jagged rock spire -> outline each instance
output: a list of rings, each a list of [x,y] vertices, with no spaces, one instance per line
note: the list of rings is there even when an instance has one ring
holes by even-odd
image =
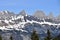
[[[60,21],[60,14],[56,17],[58,21],[59,19]]]
[[[32,15],[39,18],[45,18],[45,15],[43,11],[40,11],[38,10]]]
[[[22,10],[18,15],[26,16],[25,10]]]
[[[48,15],[48,18],[52,19],[53,17],[54,19],[53,14],[51,11]]]

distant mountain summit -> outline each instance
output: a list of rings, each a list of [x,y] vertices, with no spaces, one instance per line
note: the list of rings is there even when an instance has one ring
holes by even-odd
[[[53,18],[53,13],[51,12],[48,14],[48,18],[53,19],[54,17]]]
[[[26,16],[25,10],[22,10],[18,15]]]
[[[56,18],[59,20],[60,20],[60,13]]]
[[[44,12],[42,11],[37,10],[33,15],[34,16],[38,18],[45,18],[46,17]]]

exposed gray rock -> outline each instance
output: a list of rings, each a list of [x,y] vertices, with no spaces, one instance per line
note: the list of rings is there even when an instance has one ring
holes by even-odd
[[[40,11],[38,10],[32,15],[38,18],[45,18],[46,17],[43,11]]]

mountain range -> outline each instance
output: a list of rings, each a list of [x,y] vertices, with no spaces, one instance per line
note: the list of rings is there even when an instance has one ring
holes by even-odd
[[[30,40],[30,35],[33,29],[35,29],[37,33],[41,39],[42,40],[43,40],[43,39],[47,34],[47,30],[49,29],[51,33],[52,38],[53,37],[59,35],[60,35],[60,15],[59,15],[56,17],[53,16],[52,12],[49,12],[51,13],[47,16],[45,15],[43,11],[40,11],[38,10],[32,15],[25,14],[27,13],[23,10],[18,14],[14,14],[13,12],[5,11],[0,11],[0,34],[2,35],[3,39],[4,40],[8,40],[10,36],[12,36],[14,40]]]

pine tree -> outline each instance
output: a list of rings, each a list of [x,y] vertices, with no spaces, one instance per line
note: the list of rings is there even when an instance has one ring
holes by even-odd
[[[59,36],[58,34],[57,39],[60,40],[60,35]]]
[[[50,31],[48,29],[47,34],[48,34],[47,39],[50,40],[51,38]]]
[[[51,37],[50,32],[51,31],[47,30],[47,37],[43,39],[46,40],[51,40]]]
[[[13,40],[12,36],[10,36],[10,40]]]
[[[55,38],[51,39],[54,40],[58,40],[56,36]]]
[[[35,30],[33,30],[33,32],[31,34],[31,40],[39,40],[39,38]]]
[[[0,40],[2,40],[1,34],[0,36]]]

